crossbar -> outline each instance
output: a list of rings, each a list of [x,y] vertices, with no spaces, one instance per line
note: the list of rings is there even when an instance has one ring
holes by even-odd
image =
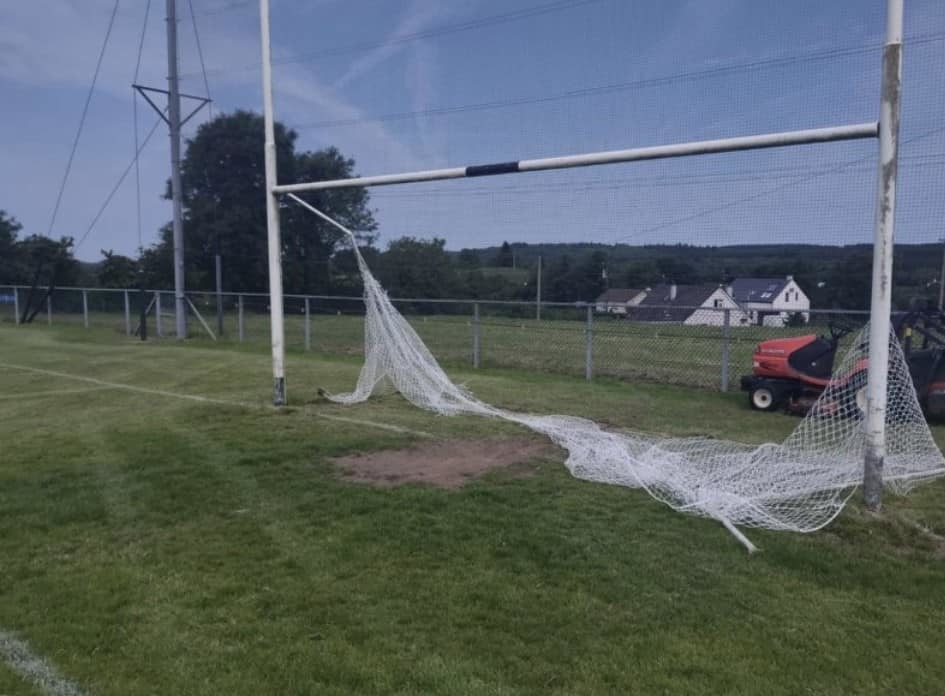
[[[372,176],[272,186],[273,194],[285,194],[317,190],[375,186],[453,179],[619,163],[782,147],[798,145],[873,138],[878,137],[878,122],[870,122],[850,125],[719,139],[546,158]]]

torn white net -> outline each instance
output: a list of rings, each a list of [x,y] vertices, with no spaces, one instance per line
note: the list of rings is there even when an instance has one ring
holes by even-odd
[[[327,396],[335,402],[350,404],[365,401],[373,394],[393,389],[418,407],[444,415],[473,414],[515,422],[545,436],[567,451],[566,466],[576,478],[643,489],[675,510],[717,519],[751,551],[754,547],[734,525],[800,532],[816,531],[835,519],[862,478],[866,443],[864,422],[856,393],[865,385],[857,379],[848,379],[868,356],[868,326],[862,330],[835,371],[833,380],[798,427],[783,443],[754,446],[707,438],[672,438],[607,431],[592,421],[572,416],[516,413],[487,404],[451,381],[406,319],[396,310],[358,251],[351,232],[300,200],[301,204],[348,233],[354,246],[364,284],[365,316],[365,360],[354,392]],[[945,459],[934,442],[918,402],[901,347],[891,335],[884,481],[889,489],[901,494],[920,482],[945,474]]]

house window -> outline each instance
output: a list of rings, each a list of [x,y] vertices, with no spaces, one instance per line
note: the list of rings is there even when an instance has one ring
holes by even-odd
[[[720,299],[715,299],[714,302],[714,308],[722,308],[723,306],[723,301]]]

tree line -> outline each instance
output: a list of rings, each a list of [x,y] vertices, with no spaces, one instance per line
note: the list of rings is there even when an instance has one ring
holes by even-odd
[[[866,308],[869,304],[871,273],[870,247],[811,247],[799,245],[752,245],[724,247],[517,243],[509,240],[496,248],[449,251],[443,238],[424,239],[408,236],[389,242],[383,250],[376,246],[378,227],[367,188],[346,188],[305,193],[306,200],[356,233],[364,256],[389,293],[394,297],[535,300],[538,287],[538,258],[542,258],[542,299],[554,302],[592,301],[608,287],[646,288],[661,283],[724,283],[737,276],[774,277],[793,275],[817,307]],[[187,143],[181,167],[187,288],[205,290],[214,288],[215,255],[222,256],[226,291],[260,292],[268,288],[268,274],[262,117],[250,111],[237,111],[206,122]],[[99,262],[88,264],[76,261],[71,237],[55,240],[36,234],[21,237],[22,227],[10,214],[0,210],[0,283],[32,285],[169,288],[173,286],[173,242],[170,222],[160,229],[157,241],[133,258],[103,248]],[[282,264],[286,293],[359,295],[361,287],[354,256],[339,230],[288,202],[281,208]],[[355,162],[331,146],[317,151],[298,150],[296,132],[277,123],[276,142],[281,183],[355,177]],[[897,247],[897,304],[902,306],[914,297],[937,295],[939,246]],[[170,198],[169,182],[163,196]]]

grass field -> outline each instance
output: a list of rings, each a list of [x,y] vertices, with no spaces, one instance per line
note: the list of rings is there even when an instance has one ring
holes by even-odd
[[[925,486],[908,498],[890,498],[883,516],[870,516],[854,504],[827,530],[811,535],[751,531],[762,552],[751,556],[718,524],[672,512],[641,492],[572,480],[553,451],[533,463],[532,476],[498,470],[455,491],[417,485],[379,488],[340,480],[330,460],[336,456],[401,447],[427,440],[498,439],[525,433],[508,424],[473,418],[441,418],[412,408],[393,395],[351,408],[320,402],[315,389],[347,390],[357,377],[358,359],[290,354],[287,368],[291,409],[271,410],[268,354],[255,346],[132,342],[109,330],[0,326],[0,630],[13,633],[89,694],[822,694],[941,694],[945,676],[940,645],[945,616],[945,481]],[[798,422],[790,417],[749,412],[742,396],[647,383],[592,382],[528,372],[458,369],[451,373],[485,400],[514,409],[581,414],[619,427],[683,435],[706,434],[752,442],[782,439]],[[0,660],[0,694],[42,694]]]
[[[596,315],[592,329],[592,368],[594,375],[633,381],[644,381],[719,389],[722,380],[723,336],[722,327],[632,322]],[[584,308],[547,307],[545,319],[504,316],[496,312],[510,311],[509,306],[485,304],[481,306],[480,363],[482,367],[529,370],[572,376],[584,376],[587,344]],[[472,365],[474,332],[471,306],[462,304],[414,303],[400,306],[427,345],[443,364],[458,367]],[[313,352],[342,356],[361,355],[364,329],[360,301],[311,300],[311,345]],[[756,327],[732,327],[728,341],[729,388],[736,389],[739,375],[750,373],[752,353],[757,342],[768,338],[826,331],[826,327],[780,328]],[[89,326],[124,333],[123,296],[119,293],[91,292]],[[247,296],[244,318],[244,342],[261,347],[269,344],[268,305],[264,297]],[[292,297],[286,302],[285,335],[287,347],[302,351],[305,346],[304,302]],[[81,296],[72,291],[60,291],[63,296],[54,301],[53,326],[82,326]],[[216,328],[214,296],[197,294],[193,300],[212,327]],[[228,307],[224,321],[224,341],[238,341],[236,307]],[[195,341],[209,340],[197,321],[191,316],[189,329]],[[173,333],[173,317],[163,319],[164,330]],[[12,323],[12,315],[0,313],[0,319]],[[165,309],[171,306],[173,297],[165,296]],[[45,323],[45,315],[39,315],[35,322]],[[149,332],[156,334],[152,316]]]

